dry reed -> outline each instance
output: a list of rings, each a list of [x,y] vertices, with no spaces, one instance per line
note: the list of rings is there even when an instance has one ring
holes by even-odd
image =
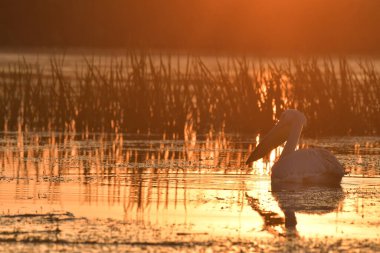
[[[297,108],[305,113],[309,121],[306,131],[309,135],[320,134],[374,134],[380,132],[380,82],[379,75],[372,61],[356,62],[358,67],[354,69],[351,62],[345,59],[290,59],[285,62],[268,61],[258,62],[245,58],[216,61],[215,68],[208,66],[200,57],[184,57],[158,56],[142,53],[130,53],[124,58],[112,59],[108,62],[85,58],[85,66],[77,68],[73,76],[64,72],[64,60],[57,58],[51,58],[50,67],[44,68],[37,63],[31,64],[24,60],[0,69],[0,123],[3,128],[9,130],[19,129],[73,131],[87,132],[92,131],[163,132],[182,133],[186,130],[197,131],[222,130],[228,132],[248,132],[252,133],[266,131],[285,108]]]

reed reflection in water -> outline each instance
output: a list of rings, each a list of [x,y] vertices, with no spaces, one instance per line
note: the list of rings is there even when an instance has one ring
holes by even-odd
[[[66,176],[75,175],[85,181],[93,176],[117,176],[121,174],[158,173],[172,173],[180,171],[207,173],[205,172],[222,173],[227,172],[232,168],[232,172],[247,173],[251,170],[243,167],[248,142],[253,140],[233,142],[222,133],[214,138],[212,133],[203,136],[199,139],[190,139],[180,140],[174,133],[169,140],[165,134],[161,136],[155,135],[137,135],[109,134],[104,133],[92,134],[59,133],[51,132],[43,133],[13,132],[4,132],[1,147],[2,168],[4,175],[20,178],[36,177],[36,179],[46,176]]]
[[[285,226],[284,213],[288,213],[288,205],[293,206],[298,223],[297,230],[301,235],[331,235],[341,230],[356,228],[355,236],[364,225],[369,225],[369,231],[376,235],[375,211],[380,199],[379,189],[374,186],[379,175],[378,167],[361,166],[362,170],[351,170],[352,177],[343,178],[343,190],[312,189],[306,192],[302,189],[274,191],[270,184],[269,174],[271,166],[281,150],[276,150],[267,157],[257,162],[250,168],[243,166],[247,155],[258,140],[258,136],[242,136],[211,132],[205,135],[199,135],[192,133],[182,140],[176,135],[128,135],[120,133],[112,134],[98,133],[86,134],[46,132],[2,132],[0,151],[1,191],[1,212],[44,211],[63,209],[84,217],[113,217],[140,224],[159,224],[163,225],[184,224],[189,231],[224,235],[238,233],[243,236],[248,236],[253,233],[262,233],[262,216],[271,213],[275,215],[264,221],[265,228],[272,228],[266,222],[275,224],[276,233],[284,233],[290,226]],[[348,139],[342,144],[335,140],[318,142],[305,139],[300,146],[320,145],[333,151],[346,165],[357,166],[357,155],[361,155],[363,164],[370,164],[378,154],[379,141],[375,137],[367,146],[372,145],[372,149],[367,148],[359,149],[369,140],[357,138]],[[308,230],[308,224],[313,224],[314,220],[327,227],[326,231],[320,229]],[[358,179],[355,175],[373,175],[365,181],[356,183]],[[247,196],[256,199],[260,205],[254,206]],[[302,201],[309,205],[310,211],[303,209]],[[311,218],[315,213],[319,214],[318,218]],[[361,224],[350,225],[359,220]],[[331,194],[331,199],[322,199]],[[278,218],[279,223],[272,223]],[[362,206],[362,202],[370,204]],[[325,212],[317,212],[325,208]]]

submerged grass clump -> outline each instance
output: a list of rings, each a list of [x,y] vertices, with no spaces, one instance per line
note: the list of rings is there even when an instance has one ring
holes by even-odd
[[[256,61],[245,58],[217,60],[212,65],[198,57],[174,57],[132,53],[123,58],[111,59],[107,62],[85,58],[85,64],[75,69],[74,73],[66,73],[63,59],[51,58],[49,66],[42,66],[37,63],[29,63],[24,60],[0,69],[0,125],[3,129],[12,130],[18,129],[84,131],[172,132],[221,130],[231,132],[258,132],[267,130],[283,110],[289,108],[296,108],[304,112],[308,119],[307,134],[372,134],[380,132],[380,77],[372,61],[351,62],[345,59],[289,59],[285,61]]]

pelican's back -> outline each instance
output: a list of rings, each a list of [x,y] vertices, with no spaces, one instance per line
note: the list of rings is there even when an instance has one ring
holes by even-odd
[[[272,168],[272,180],[275,182],[293,182],[311,184],[316,184],[335,185],[340,184],[342,178],[344,174],[344,168],[338,161],[335,156],[325,149],[314,148],[312,149],[301,149],[293,152],[283,157],[277,162],[276,162]]]

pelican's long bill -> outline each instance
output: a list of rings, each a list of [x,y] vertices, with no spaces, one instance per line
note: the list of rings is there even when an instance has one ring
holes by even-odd
[[[284,120],[280,119],[280,120],[270,131],[263,139],[254,150],[247,159],[246,164],[249,165],[253,162],[263,157],[267,154],[273,149],[280,145],[287,140],[287,138],[289,134],[290,128],[290,124]]]

